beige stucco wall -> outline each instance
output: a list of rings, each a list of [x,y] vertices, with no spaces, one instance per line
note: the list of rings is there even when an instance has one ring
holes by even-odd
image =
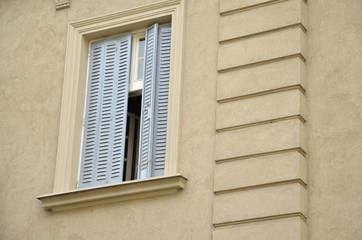
[[[52,192],[57,145],[67,32],[68,23],[156,2],[152,0],[130,1],[72,1],[70,8],[56,11],[54,1],[0,1],[1,64],[0,68],[1,100],[1,119],[0,224],[0,239],[211,239],[211,229],[213,190],[213,161],[216,85],[216,76],[218,5],[216,1],[189,1],[186,7],[184,50],[184,66],[181,108],[188,110],[183,112],[181,122],[180,151],[180,172],[188,178],[186,189],[177,194],[112,204],[56,213],[45,212],[41,207],[41,203],[35,196]]]
[[[0,239],[234,239],[310,239],[314,240],[335,239],[362,239],[362,193],[360,184],[362,179],[362,119],[361,69],[362,59],[362,4],[360,0],[339,1],[335,0],[309,0],[306,8],[304,0],[271,1],[261,0],[186,0],[184,34],[180,141],[180,172],[188,178],[186,188],[176,194],[110,204],[54,213],[44,211],[35,196],[52,192],[56,159],[68,23],[152,3],[157,0],[106,0],[72,0],[70,8],[56,11],[53,0],[5,0],[0,3]],[[280,59],[274,62],[269,59]]]
[[[362,160],[362,83],[361,79],[362,73],[362,21],[361,17],[362,9],[362,2],[358,0],[344,1],[313,1],[309,2],[309,16],[310,23],[309,34],[308,89],[309,125],[309,178],[310,182],[309,191],[309,228],[311,240],[340,239],[362,239],[362,234]]]

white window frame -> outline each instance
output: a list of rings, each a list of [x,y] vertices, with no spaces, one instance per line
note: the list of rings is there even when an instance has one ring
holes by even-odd
[[[142,90],[142,84],[143,84],[142,80],[141,80],[137,78],[138,71],[139,65],[138,67],[138,62],[139,44],[139,40],[143,38],[145,38],[146,29],[141,29],[141,30],[133,32],[132,33],[132,45],[131,64],[131,68],[129,86],[129,93],[134,93],[138,91]]]
[[[164,177],[175,176],[179,174],[178,151],[179,138],[181,86],[182,62],[183,22],[183,12],[184,4],[183,0],[170,0],[156,3],[108,15],[72,23],[68,27],[68,39],[66,52],[65,71],[62,102],[56,165],[53,193],[65,192],[77,189],[77,180],[79,169],[79,157],[81,149],[81,139],[84,105],[85,88],[86,84],[89,41],[93,40],[119,34],[137,29],[145,28],[155,22],[172,22],[171,58],[170,63],[169,102],[165,167]]]

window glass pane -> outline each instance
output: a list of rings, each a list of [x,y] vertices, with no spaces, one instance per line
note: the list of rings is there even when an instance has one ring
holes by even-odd
[[[124,157],[125,158],[127,159],[128,157],[128,137],[126,137],[125,142]]]
[[[137,149],[138,144],[138,140],[139,132],[138,128],[139,126],[139,121],[136,117],[135,121],[135,125],[134,140],[134,145],[133,152],[132,167],[132,171],[131,178],[132,180],[137,178],[137,162],[138,160],[137,155],[138,147]]]
[[[123,181],[126,181],[126,174],[127,170],[126,172],[127,168],[127,161],[124,162],[123,171]]]
[[[129,136],[129,126],[130,118],[131,117],[127,116],[127,120],[126,129],[126,136]]]
[[[138,57],[139,58],[143,58],[144,56],[145,40],[146,39],[140,39],[139,42]]]
[[[137,79],[143,79],[144,63],[144,59],[140,60],[138,60],[138,66],[137,75]]]

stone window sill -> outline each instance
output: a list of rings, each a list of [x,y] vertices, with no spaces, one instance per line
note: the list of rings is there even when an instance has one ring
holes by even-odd
[[[130,181],[96,187],[72,190],[66,192],[56,193],[39,196],[36,198],[41,201],[44,209],[51,211],[60,211],[91,206],[114,202],[123,201],[171,194],[175,193],[185,188],[187,178],[179,174],[178,173],[177,175],[158,177],[146,179]]]

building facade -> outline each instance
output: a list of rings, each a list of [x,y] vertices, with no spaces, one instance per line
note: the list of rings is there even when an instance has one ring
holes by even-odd
[[[362,160],[362,80],[362,2],[358,0],[190,0],[108,0],[104,1],[86,0],[45,1],[3,0],[0,4],[1,163],[0,172],[0,239],[200,239],[301,240],[362,239]],[[92,91],[90,80],[99,75],[92,72],[93,46],[104,40],[107,53],[108,39],[131,35],[126,55],[117,55],[129,70],[118,68],[117,76],[125,72],[126,93],[122,93],[129,105],[134,96],[141,96],[135,106],[135,123],[134,138],[127,132],[122,139],[131,139],[135,146],[128,148],[134,155],[134,166],[121,154],[120,180],[112,182],[108,179],[98,184],[81,186],[79,176],[87,171],[83,142],[86,138],[84,112],[93,105],[87,103],[87,90]],[[163,104],[156,96],[163,95],[157,84],[163,73],[167,80],[167,122],[157,135],[160,119],[156,109]],[[154,72],[149,74],[155,87],[150,96],[153,100],[148,105],[146,85],[128,86],[139,69],[145,69],[143,83],[147,78],[147,63]],[[148,42],[157,36],[153,46],[160,50],[139,55],[142,40]],[[152,119],[155,139],[160,136],[162,145],[151,137],[146,138],[145,115]],[[151,35],[153,26],[170,29],[169,35]],[[101,164],[92,157],[89,164]],[[126,121],[120,128],[126,132]],[[98,95],[106,99],[106,91]],[[125,152],[124,142],[119,149]],[[107,64],[107,55],[101,60]]]

